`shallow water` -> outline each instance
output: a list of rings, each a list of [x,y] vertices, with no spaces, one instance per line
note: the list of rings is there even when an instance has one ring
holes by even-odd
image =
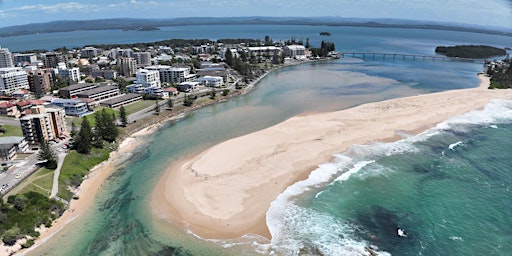
[[[460,180],[445,177],[460,176],[460,171],[452,173],[431,165],[448,165],[438,159],[422,159],[410,152],[369,160],[362,155],[356,162],[374,161],[353,172],[366,174],[361,180],[349,176],[348,180],[316,188],[316,194],[304,193],[293,200],[292,210],[282,213],[291,216],[286,220],[295,220],[288,226],[282,226],[287,236],[275,236],[272,247],[263,239],[248,237],[227,241],[205,241],[170,225],[166,226],[152,218],[148,203],[152,189],[167,167],[179,159],[225,140],[259,130],[283,121],[297,114],[338,110],[370,102],[443,90],[474,87],[478,85],[476,74],[483,66],[474,63],[364,60],[348,58],[289,67],[271,73],[261,81],[253,92],[227,102],[195,111],[182,119],[168,122],[147,138],[147,144],[141,146],[127,163],[105,182],[92,208],[30,255],[170,255],[174,254],[213,255],[267,254],[273,251],[289,254],[301,251],[301,243],[304,250],[329,250],[332,242],[345,245],[341,250],[360,254],[361,245],[372,243],[388,253],[405,248],[407,252],[434,255],[420,248],[431,248],[440,241],[448,242],[447,248],[461,242],[473,242],[465,232],[437,233],[432,225],[441,223],[436,204],[451,205],[451,201],[443,202],[434,197],[424,202],[420,199],[435,193],[438,189],[428,190],[430,183],[442,187],[458,187],[449,185]],[[360,31],[349,29],[333,37],[337,46],[355,50],[403,50],[413,53],[426,53],[434,44],[455,43],[477,43],[495,40],[501,43],[502,37],[477,37],[470,33],[437,34],[431,31],[397,30],[380,31],[364,29]],[[419,147],[433,157],[450,159],[458,151],[450,152],[444,136],[435,146],[429,146],[431,142],[411,146],[406,142],[404,148]],[[388,232],[398,224],[403,226],[410,235],[407,240],[397,240]],[[459,141],[468,144],[474,133],[455,132],[452,143]],[[307,26],[303,31],[299,28],[286,33],[312,33],[313,29]],[[387,168],[385,162],[401,163],[390,171],[379,171]],[[325,164],[326,168],[335,168],[333,174],[344,170],[336,164]],[[487,195],[474,202],[494,201],[494,195]],[[287,215],[273,217],[270,225]],[[510,131],[499,123],[497,131]],[[310,223],[327,223],[305,229]],[[266,29],[254,32],[263,38]],[[281,29],[276,27],[270,34],[277,35]],[[465,146],[456,146],[454,150],[465,149]],[[229,37],[231,30],[221,37]],[[446,155],[437,156],[444,150]],[[481,160],[472,160],[468,165]],[[328,234],[324,238],[317,234]],[[346,157],[340,156],[342,163]],[[504,243],[501,248],[509,248]],[[359,155],[352,153],[351,158]]]

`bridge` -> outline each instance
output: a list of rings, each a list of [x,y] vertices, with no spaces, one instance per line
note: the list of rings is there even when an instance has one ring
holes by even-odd
[[[463,58],[453,57],[438,56],[434,56],[415,54],[394,53],[374,52],[341,52],[337,54],[342,58],[346,56],[349,57],[367,59],[369,58],[374,59],[379,59],[386,60],[384,59],[413,60],[419,60],[450,61],[471,62],[480,63],[484,63],[484,61],[480,59]]]

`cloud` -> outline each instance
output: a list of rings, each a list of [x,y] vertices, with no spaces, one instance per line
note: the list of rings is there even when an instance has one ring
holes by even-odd
[[[15,8],[11,9],[14,11],[30,11],[35,10],[47,12],[52,13],[64,12],[69,11],[79,11],[88,10],[98,7],[94,5],[88,5],[74,2],[70,2],[68,3],[62,3],[51,5],[40,4],[34,5],[28,5],[22,6]]]

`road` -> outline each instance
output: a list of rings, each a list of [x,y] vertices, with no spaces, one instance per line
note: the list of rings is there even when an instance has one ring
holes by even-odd
[[[7,162],[7,164],[12,165],[9,170],[0,174],[0,185],[8,184],[8,187],[3,189],[3,190],[0,194],[3,195],[5,194],[38,169],[41,167],[36,163],[40,162],[38,159],[38,151],[30,151],[31,155],[25,159],[21,160],[16,160]],[[55,144],[51,146],[54,151],[59,154],[59,161],[63,161],[65,157],[66,153],[61,149],[69,140],[61,140],[60,142]],[[19,178],[15,177],[20,174]]]

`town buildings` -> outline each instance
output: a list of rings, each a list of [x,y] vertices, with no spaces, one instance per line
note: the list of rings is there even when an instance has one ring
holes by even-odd
[[[16,136],[9,136],[5,137],[0,137],[0,158],[5,161],[11,161],[15,159],[16,158],[16,154],[19,153],[27,152],[29,148],[28,144],[24,137]]]
[[[122,76],[131,77],[135,74],[137,66],[137,64],[134,58],[128,57],[119,57],[121,58],[117,58],[117,65]]]
[[[9,95],[16,91],[20,89],[29,89],[29,86],[27,74],[22,68],[12,67],[10,68],[0,68],[0,95]]]
[[[194,74],[190,74],[190,67],[174,67],[163,65],[156,65],[154,66],[149,66],[144,69],[151,70],[155,70],[159,72],[160,74],[160,78],[161,82],[168,83],[179,83],[184,82],[193,81],[198,77]]]
[[[40,70],[36,70],[27,72],[27,76],[30,90],[32,92],[37,96],[41,96],[43,95],[50,90],[51,86],[52,76],[50,70],[44,70],[38,69]]]
[[[48,141],[66,137],[68,136],[66,125],[64,120],[65,112],[63,108],[57,107],[35,106],[31,108],[31,113],[20,118],[20,122],[23,135],[29,144],[39,144],[43,140]]]
[[[136,83],[139,84],[143,85],[145,87],[161,87],[160,74],[161,73],[157,70],[139,69],[136,73]]]
[[[11,54],[7,48],[0,48],[0,68],[10,68],[14,66],[13,63],[12,55]]]

